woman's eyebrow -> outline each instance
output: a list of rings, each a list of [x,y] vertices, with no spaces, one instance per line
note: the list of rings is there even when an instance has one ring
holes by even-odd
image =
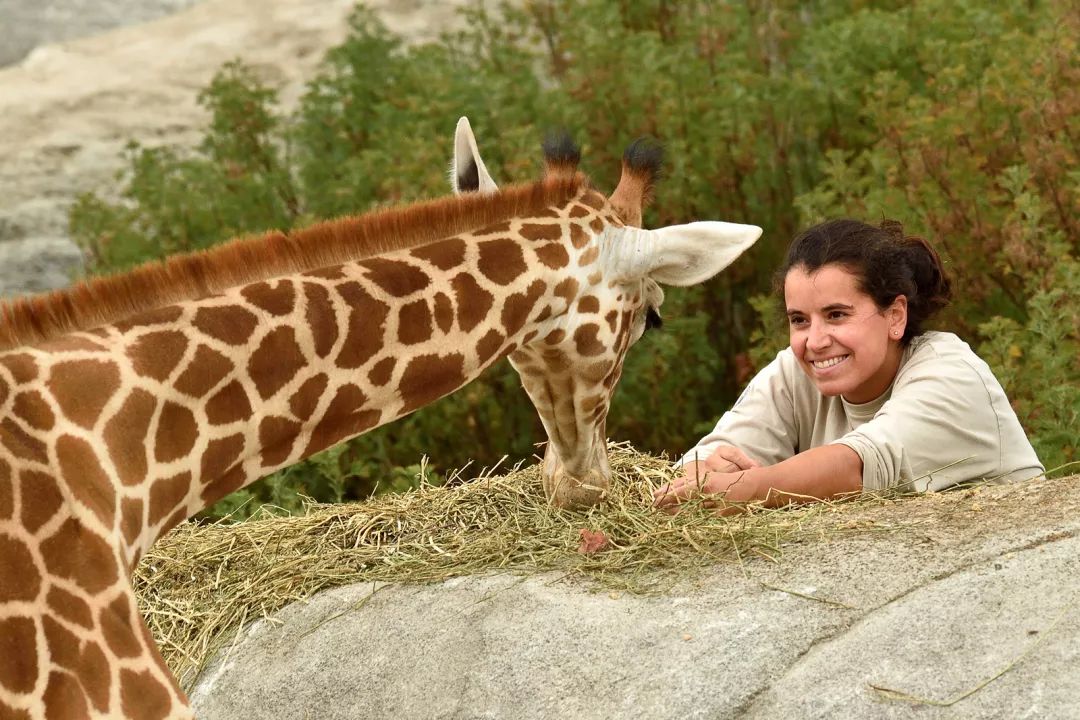
[[[854,306],[853,305],[841,303],[832,303],[822,308],[821,312],[825,313],[836,310],[841,310],[854,311]],[[789,308],[785,311],[787,316],[800,315],[806,315],[804,311],[794,308]]]

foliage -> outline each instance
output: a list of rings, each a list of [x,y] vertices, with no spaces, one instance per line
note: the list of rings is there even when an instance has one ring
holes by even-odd
[[[586,0],[537,0],[463,11],[463,28],[426,45],[406,45],[361,7],[351,16],[349,39],[331,52],[294,113],[283,113],[272,90],[241,62],[228,64],[199,98],[212,117],[198,152],[131,146],[121,202],[85,195],[72,211],[72,231],[93,258],[93,272],[110,272],[174,252],[205,247],[241,233],[309,224],[318,219],[445,193],[451,130],[458,115],[469,114],[489,168],[500,183],[537,177],[538,140],[547,128],[566,127],[583,146],[584,164],[601,190],[614,187],[624,146],[642,133],[660,137],[667,147],[667,173],[645,223],[661,224],[711,218],[760,224],[766,235],[746,256],[705,287],[669,291],[663,333],[651,334],[630,355],[608,424],[608,434],[654,452],[685,450],[734,397],[743,381],[785,342],[775,299],[764,294],[788,239],[802,226],[828,216],[894,217],[938,244],[957,282],[957,300],[942,322],[978,346],[1002,380],[1045,462],[1075,457],[1077,417],[1078,181],[1076,150],[1080,97],[1076,46],[1080,22],[1075,4],[1029,1],[752,0],[746,3]],[[450,467],[530,456],[544,435],[514,372],[503,362],[468,389],[250,488],[213,511],[245,513],[259,501],[295,508],[297,488],[321,500],[349,498],[414,482],[422,456],[434,458],[433,477]]]

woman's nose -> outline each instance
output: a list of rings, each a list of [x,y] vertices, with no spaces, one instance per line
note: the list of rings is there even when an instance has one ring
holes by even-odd
[[[808,345],[813,349],[827,347],[831,340],[827,327],[812,321],[808,331]]]

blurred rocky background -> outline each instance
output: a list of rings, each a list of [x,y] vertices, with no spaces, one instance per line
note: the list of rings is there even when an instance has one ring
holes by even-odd
[[[344,40],[351,0],[57,0],[0,0],[0,298],[66,286],[81,270],[82,256],[67,234],[67,213],[77,195],[92,190],[107,197],[124,162],[123,150],[131,139],[148,146],[195,144],[207,117],[195,98],[224,63],[240,56],[280,93],[285,108],[294,103],[326,50]],[[434,35],[452,20],[457,3],[426,0],[378,0],[368,3],[388,27],[406,37],[420,39]]]

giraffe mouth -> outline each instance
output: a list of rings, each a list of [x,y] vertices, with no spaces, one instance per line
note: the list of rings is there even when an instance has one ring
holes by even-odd
[[[548,501],[555,507],[566,509],[584,509],[596,506],[606,500],[610,483],[610,470],[607,459],[606,439],[600,436],[588,450],[588,454],[593,456],[592,461],[580,472],[572,472],[570,467],[562,462],[554,443],[549,442],[546,451],[542,471],[542,482]]]

